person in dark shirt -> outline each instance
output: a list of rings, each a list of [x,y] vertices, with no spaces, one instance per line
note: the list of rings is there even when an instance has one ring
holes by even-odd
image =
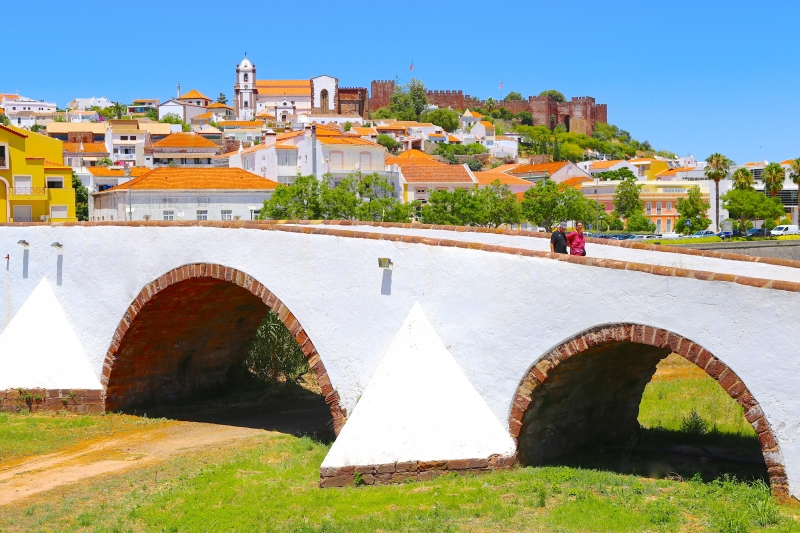
[[[565,233],[567,225],[566,222],[561,221],[557,227],[556,231],[554,231],[551,237],[551,242],[550,244],[551,252],[564,254],[568,254],[567,247],[567,239]]]

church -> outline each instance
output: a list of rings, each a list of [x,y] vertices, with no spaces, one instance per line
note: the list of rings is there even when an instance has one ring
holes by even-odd
[[[252,120],[257,117],[285,122],[288,116],[300,114],[356,114],[365,119],[369,117],[369,97],[367,89],[362,87],[348,87],[340,88],[338,78],[326,75],[322,75],[305,80],[258,80],[256,76],[256,65],[249,60],[246,53],[244,59],[236,67],[236,81],[234,87],[234,106],[238,120]]]
[[[258,80],[256,74],[256,65],[249,60],[246,55],[236,69],[236,82],[234,86],[234,98],[236,113],[240,120],[253,120],[256,116],[271,117],[275,120],[285,121],[287,116],[301,114],[321,113],[332,114],[338,113],[338,79],[327,75],[323,75],[304,80]]]

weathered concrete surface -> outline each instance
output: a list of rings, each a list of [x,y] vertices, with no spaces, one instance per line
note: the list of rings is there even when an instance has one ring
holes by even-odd
[[[680,245],[681,247],[698,250],[704,250],[725,253],[731,253],[762,257],[767,257],[800,261],[800,240],[786,240],[782,241],[776,240],[774,241],[750,241],[691,244]]]
[[[147,396],[151,385],[170,395],[193,390],[194,382],[177,383],[181,357],[195,349],[185,372],[202,382],[205,369],[218,378],[235,359],[226,359],[250,332],[257,307],[243,289],[259,300],[262,311],[275,310],[304,349],[340,426],[354,409],[413,306],[418,303],[449,354],[511,438],[517,438],[537,387],[545,391],[548,373],[594,345],[629,342],[673,350],[697,364],[743,406],[761,441],[773,484],[800,496],[800,382],[800,366],[794,335],[751,326],[768,318],[785,332],[800,330],[800,268],[788,261],[733,260],[700,251],[667,252],[651,246],[619,246],[591,243],[588,257],[557,256],[546,252],[548,240],[516,232],[498,233],[345,224],[314,227],[219,222],[175,224],[10,225],[0,228],[0,248],[11,256],[2,274],[5,291],[0,311],[0,327],[6,328],[44,278],[48,280],[94,374],[119,403]],[[626,386],[619,372],[605,373],[619,399],[603,400],[626,421],[643,379],[638,373],[634,385]],[[387,408],[386,417],[400,416],[424,416],[424,405],[397,403]],[[452,470],[483,468],[484,456],[454,461]],[[0,356],[0,372],[12,388],[20,373]],[[391,257],[395,269],[386,272],[377,267],[377,257]],[[423,462],[422,472],[447,464],[451,458]],[[40,379],[59,378],[43,365],[34,369]],[[594,408],[585,401],[576,403],[571,416],[587,420],[578,407]],[[592,378],[577,365],[570,372],[580,381]],[[62,261],[50,243],[63,243]],[[16,241],[31,243],[25,256]],[[138,367],[134,359],[150,361],[151,367]],[[579,386],[587,393],[601,383]],[[607,354],[608,365],[624,364]],[[7,360],[31,357],[24,351]],[[157,346],[141,339],[162,338]],[[191,374],[194,361],[206,361]],[[570,435],[562,426],[553,435]],[[376,465],[360,465],[377,473]]]

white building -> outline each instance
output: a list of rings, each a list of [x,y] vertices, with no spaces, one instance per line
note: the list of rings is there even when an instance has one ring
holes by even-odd
[[[160,220],[167,221],[190,220],[250,220],[257,217],[265,200],[269,199],[278,184],[238,168],[157,168],[120,185],[92,194],[90,202],[92,206],[91,220]]]
[[[66,109],[83,111],[95,106],[101,109],[109,107],[115,104],[104,96],[100,97],[93,97],[87,98],[77,98],[67,104]]]
[[[19,95],[11,94],[4,94],[0,103],[0,108],[4,108],[7,115],[17,112],[25,111],[42,112],[57,112],[57,104],[48,102],[34,100],[30,98]]]
[[[190,123],[193,118],[197,116],[208,112],[207,107],[196,104],[173,99],[171,99],[163,103],[158,106],[159,120],[162,120],[166,115],[171,114],[177,115],[183,122]]]

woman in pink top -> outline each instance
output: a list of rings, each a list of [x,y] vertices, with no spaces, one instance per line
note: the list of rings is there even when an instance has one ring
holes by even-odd
[[[577,222],[575,231],[571,232],[567,235],[567,240],[569,247],[569,251],[570,255],[585,256],[585,236],[583,232],[583,222]]]

